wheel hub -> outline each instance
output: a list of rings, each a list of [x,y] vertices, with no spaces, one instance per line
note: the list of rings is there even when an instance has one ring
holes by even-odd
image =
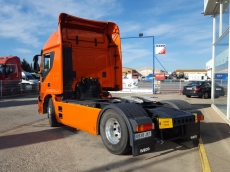
[[[110,143],[115,144],[119,143],[119,142],[121,138],[121,130],[120,125],[116,119],[112,118],[111,118],[106,122],[105,129],[106,136]]]

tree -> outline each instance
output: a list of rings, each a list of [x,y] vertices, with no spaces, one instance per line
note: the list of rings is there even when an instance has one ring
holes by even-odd
[[[27,72],[31,72],[31,70],[32,72],[31,67],[28,62],[24,59],[23,60],[21,63],[21,66],[23,70]]]

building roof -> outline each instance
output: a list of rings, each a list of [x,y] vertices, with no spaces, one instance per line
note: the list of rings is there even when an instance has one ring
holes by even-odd
[[[215,15],[220,13],[220,1],[218,0],[204,0],[204,12],[201,14],[208,15]],[[224,1],[222,2],[223,6],[223,11],[225,11],[229,4],[229,2],[228,1]]]
[[[219,12],[219,7],[218,9],[219,3],[219,2],[215,0],[204,0],[204,10],[203,14],[206,15],[211,15],[218,14]]]
[[[153,68],[151,67],[145,67],[137,69],[138,71],[145,70],[153,70]]]

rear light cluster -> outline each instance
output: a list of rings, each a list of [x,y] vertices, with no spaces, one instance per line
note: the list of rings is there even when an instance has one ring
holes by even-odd
[[[147,124],[136,126],[136,132],[141,132],[148,131],[154,129],[154,124],[153,123],[151,124]]]
[[[197,113],[193,113],[193,114],[195,117],[195,122],[200,122],[198,121],[204,120],[204,115],[203,114],[198,116]]]
[[[198,122],[202,120],[204,120],[204,116],[202,115],[198,116],[196,116],[196,122]]]
[[[195,87],[195,91],[197,92],[201,90],[201,88],[197,87]]]

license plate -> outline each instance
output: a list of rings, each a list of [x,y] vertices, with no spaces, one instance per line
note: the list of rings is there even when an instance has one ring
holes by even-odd
[[[216,88],[216,90],[221,90],[221,88]]]
[[[187,88],[187,90],[192,90],[192,88]]]
[[[137,140],[146,138],[151,137],[151,131],[146,131],[148,132],[145,132],[134,134],[134,140]]]

